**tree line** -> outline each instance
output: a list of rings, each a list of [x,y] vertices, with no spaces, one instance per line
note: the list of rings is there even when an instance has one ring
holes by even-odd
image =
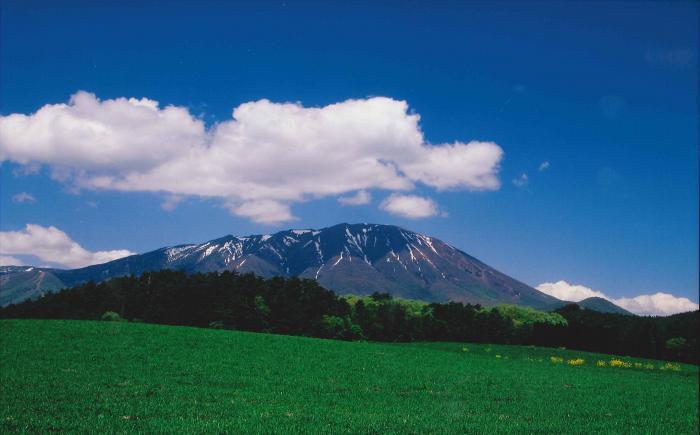
[[[54,293],[49,293],[36,300],[0,308],[0,318],[18,318],[118,320],[275,333],[337,339],[399,342],[422,341],[447,341],[537,345],[696,363],[698,359],[697,335],[700,312],[685,313],[667,317],[643,317],[598,312],[569,305],[550,313],[512,305],[489,308],[463,303],[428,303],[395,299],[385,292],[366,297],[351,296],[341,297],[322,287],[315,280],[277,277],[266,279],[250,274],[232,272],[187,274],[181,271],[163,270],[109,280],[101,283],[90,282]]]

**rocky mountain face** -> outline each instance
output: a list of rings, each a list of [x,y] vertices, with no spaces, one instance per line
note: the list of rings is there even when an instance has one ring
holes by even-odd
[[[224,271],[253,272],[263,277],[280,276],[296,276],[315,279],[323,286],[341,294],[367,295],[377,291],[390,293],[397,297],[439,302],[452,301],[490,305],[505,303],[544,308],[556,303],[558,299],[545,294],[496,270],[456,248],[437,239],[394,226],[370,224],[341,224],[319,230],[289,230],[267,235],[239,236],[227,236],[201,244],[191,244],[168,247],[102,264],[71,270],[42,269],[45,275],[50,274],[52,286],[56,278],[64,287],[91,280],[100,281],[110,278],[166,268],[195,272]],[[5,304],[36,296],[47,289],[33,281],[21,291],[22,274],[32,273],[19,270],[1,275],[11,286],[4,283],[0,287],[0,300]],[[10,287],[16,297],[3,296]]]

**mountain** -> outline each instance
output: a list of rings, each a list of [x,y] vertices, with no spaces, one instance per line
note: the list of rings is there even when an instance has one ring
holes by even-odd
[[[592,297],[576,302],[580,307],[606,313],[613,313],[629,315],[634,315],[634,314],[615,304],[605,299],[598,297]]]
[[[66,286],[59,278],[55,276],[52,269],[21,266],[0,266],[0,306],[4,306],[11,303],[38,297],[49,291],[56,291]]]
[[[53,286],[55,277],[63,286],[70,286],[90,280],[100,281],[114,277],[167,268],[195,272],[234,270],[242,273],[253,272],[261,276],[296,276],[316,279],[323,286],[342,294],[368,295],[376,291],[390,293],[397,297],[439,302],[452,301],[490,305],[506,303],[542,308],[550,306],[560,301],[496,270],[462,251],[437,239],[390,225],[362,224],[340,224],[319,230],[289,230],[266,235],[240,236],[227,236],[201,244],[190,244],[167,247],[143,254],[130,256],[106,263],[72,270],[42,269],[45,277],[50,275]],[[27,278],[28,286],[21,292],[16,285],[8,290],[5,285],[0,287],[3,303],[18,302],[28,297],[35,297],[47,289],[42,283]],[[37,272],[20,270],[7,281],[22,282],[21,275]]]
[[[579,307],[605,313],[612,313],[628,315],[636,315],[606,299],[598,297],[590,297],[577,302],[559,300],[544,309],[547,311],[554,311],[567,305],[578,305]]]

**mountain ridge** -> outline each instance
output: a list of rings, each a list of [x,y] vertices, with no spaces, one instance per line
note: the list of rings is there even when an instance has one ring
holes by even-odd
[[[398,297],[436,302],[452,301],[488,305],[508,303],[543,309],[559,301],[499,271],[461,250],[438,239],[393,225],[343,223],[320,229],[296,229],[284,230],[271,234],[260,234],[245,236],[226,235],[200,244],[180,244],[126,257],[106,263],[77,269],[41,269],[57,279],[66,287],[90,280],[101,281],[109,278],[165,268],[183,270],[189,273],[234,270],[241,273],[252,272],[265,277],[276,276],[296,276],[318,280],[320,284],[341,294],[367,295],[376,291],[387,292]],[[0,277],[5,276],[5,285],[0,286],[0,293],[7,292],[8,273],[0,272]],[[20,300],[11,300],[0,294],[0,302],[4,305]],[[24,296],[33,292],[14,288],[13,292]],[[45,290],[38,286],[31,297],[35,297]]]
[[[627,310],[613,303],[606,299],[599,297],[593,296],[577,302],[580,307],[606,313],[613,313],[629,315],[635,315]]]

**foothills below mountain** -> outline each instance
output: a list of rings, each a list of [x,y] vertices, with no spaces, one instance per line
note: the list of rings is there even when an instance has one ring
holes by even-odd
[[[319,230],[288,230],[269,235],[227,236],[201,244],[178,245],[97,265],[70,270],[16,266],[0,267],[0,307],[37,297],[45,292],[71,286],[91,280],[99,282],[110,278],[163,269],[176,269],[192,273],[230,270],[242,273],[251,272],[264,277],[281,276],[296,276],[315,279],[323,286],[340,294],[368,295],[374,292],[387,292],[396,297],[434,302],[452,301],[485,305],[514,304],[549,310],[563,306],[565,302],[541,292],[500,272],[458,249],[437,239],[390,225],[362,224],[341,224]],[[591,298],[578,304],[600,311],[629,313],[604,299]]]

